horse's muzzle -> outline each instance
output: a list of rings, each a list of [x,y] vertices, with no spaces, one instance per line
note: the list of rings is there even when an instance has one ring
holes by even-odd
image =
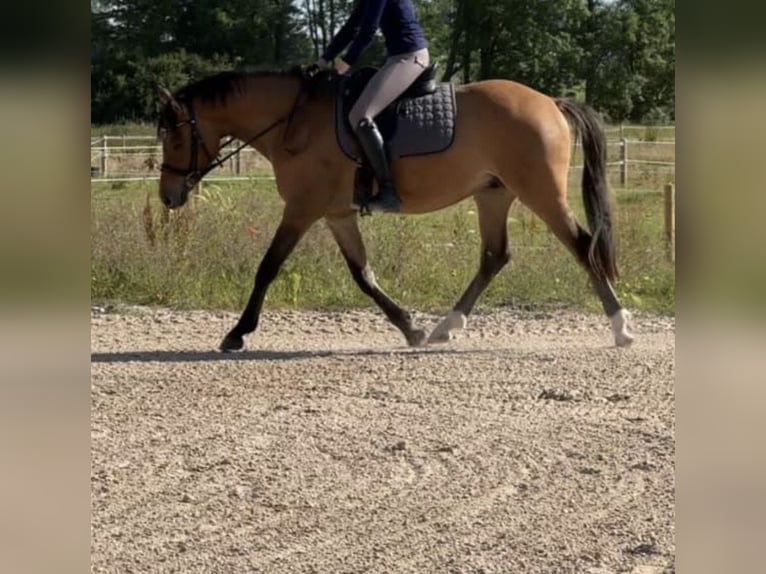
[[[169,192],[166,188],[161,187],[159,192],[160,198],[164,205],[169,209],[176,209],[182,207],[187,202],[191,188],[184,182],[177,188]]]

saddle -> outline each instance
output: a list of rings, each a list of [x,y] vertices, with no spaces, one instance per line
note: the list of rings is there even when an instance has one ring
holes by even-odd
[[[405,157],[439,153],[448,149],[454,142],[457,109],[454,86],[448,83],[436,83],[436,65],[430,65],[403,94],[374,119],[386,143],[390,160]],[[355,185],[355,202],[364,207],[372,191],[373,175],[365,160],[348,119],[349,113],[370,80],[378,72],[376,68],[366,67],[341,78],[335,97],[336,134],[339,146],[346,155],[358,163]]]
[[[404,93],[379,115],[375,119],[382,136],[386,140],[391,158],[430,154],[443,152],[453,144],[457,109],[453,84],[436,82],[436,65],[430,65]],[[356,160],[362,155],[348,120],[349,113],[370,80],[378,70],[367,66],[341,79],[336,97],[336,133],[340,147],[349,158]]]

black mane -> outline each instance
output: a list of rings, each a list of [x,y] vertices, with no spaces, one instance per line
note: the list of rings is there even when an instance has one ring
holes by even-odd
[[[248,72],[238,71],[225,71],[198,80],[178,90],[175,94],[176,99],[183,101],[190,101],[194,99],[200,99],[206,103],[225,104],[228,98],[235,93],[241,93],[245,82],[249,79],[267,77],[294,77],[298,78],[302,76],[302,69],[297,67],[287,70],[264,70]]]
[[[294,77],[299,78],[303,76],[303,70],[299,67],[295,67],[288,70],[229,71],[222,72],[199,79],[177,90],[174,94],[174,98],[181,102],[190,102],[195,99],[199,99],[206,103],[223,106],[232,95],[242,93],[246,81],[252,78],[275,77]],[[175,113],[170,105],[166,105],[160,112],[158,127],[158,135],[162,129],[171,129],[179,122]]]

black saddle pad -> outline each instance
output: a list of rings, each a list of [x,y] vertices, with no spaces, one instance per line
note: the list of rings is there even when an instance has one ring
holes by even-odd
[[[417,90],[410,89],[376,118],[376,122],[387,144],[391,158],[431,154],[442,152],[448,149],[454,141],[457,110],[454,85],[447,83],[437,85],[434,93],[413,97],[412,92]],[[349,113],[364,88],[377,70],[373,68],[363,68],[352,75],[343,78],[339,84],[335,107],[336,113],[336,132],[339,145],[345,154],[356,161],[360,156],[360,151],[348,119]]]

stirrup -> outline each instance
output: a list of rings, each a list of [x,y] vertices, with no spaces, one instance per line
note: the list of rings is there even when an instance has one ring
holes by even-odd
[[[358,158],[354,181],[354,188],[351,208],[358,212],[363,217],[372,215],[368,206],[371,196],[374,177],[372,170],[364,156]]]
[[[367,217],[372,215],[369,205],[369,203],[359,204],[354,201],[351,204],[351,209],[358,212],[361,217]]]

